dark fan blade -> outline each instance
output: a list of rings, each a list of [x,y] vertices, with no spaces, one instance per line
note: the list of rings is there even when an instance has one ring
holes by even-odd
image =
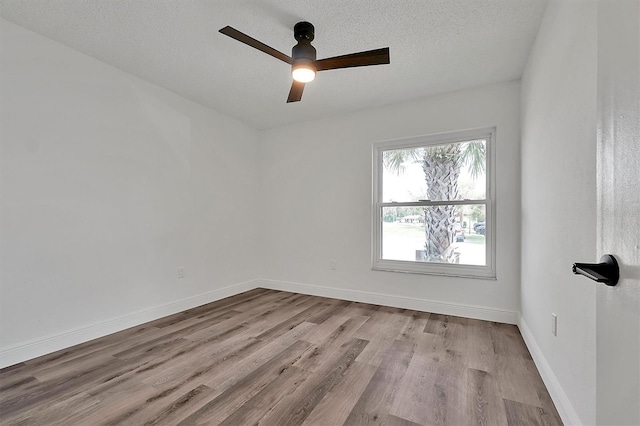
[[[384,64],[390,64],[389,49],[388,47],[379,49],[340,56],[318,60],[316,62],[317,71],[329,70],[343,68],[364,66]]]
[[[219,32],[241,42],[257,49],[289,64],[292,64],[293,61],[291,57],[249,36],[229,26],[227,26],[219,30]]]
[[[302,95],[305,85],[305,83],[297,82],[299,81],[294,80],[291,87],[289,95],[287,101],[287,103],[293,102],[297,102],[301,100]]]

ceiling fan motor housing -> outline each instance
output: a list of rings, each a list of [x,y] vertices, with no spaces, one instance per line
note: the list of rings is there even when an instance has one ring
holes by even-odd
[[[315,77],[316,69],[315,63],[316,59],[316,49],[310,44],[314,37],[314,26],[308,22],[303,21],[296,24],[294,28],[294,36],[298,43],[292,49],[292,72],[294,79],[300,82],[306,82],[311,81]]]
[[[316,60],[316,50],[310,43],[314,38],[314,27],[311,23],[302,21],[296,24],[294,28],[294,36],[298,43],[292,48],[292,57],[295,62],[302,59],[312,62]]]

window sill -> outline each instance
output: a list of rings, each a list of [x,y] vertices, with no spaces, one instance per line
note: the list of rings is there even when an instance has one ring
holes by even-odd
[[[488,280],[497,280],[496,273],[491,267],[485,266],[462,265],[456,264],[440,264],[399,261],[379,260],[374,262],[371,270],[389,272],[429,275],[452,277]]]

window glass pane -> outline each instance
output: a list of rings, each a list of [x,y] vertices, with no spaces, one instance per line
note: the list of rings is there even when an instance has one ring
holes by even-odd
[[[486,266],[485,214],[485,205],[465,205],[461,206],[446,205],[442,206],[414,207],[383,207],[382,238],[382,260],[395,260],[442,263],[451,263]]]
[[[422,200],[441,201],[470,199],[486,199],[486,140],[475,140],[473,141],[451,143],[407,149],[387,150],[383,151],[382,202],[413,202]]]

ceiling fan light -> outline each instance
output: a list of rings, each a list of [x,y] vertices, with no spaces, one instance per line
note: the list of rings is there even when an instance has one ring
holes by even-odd
[[[295,61],[292,67],[292,75],[293,79],[299,82],[303,83],[307,83],[315,79],[316,71],[313,61],[302,59]]]

